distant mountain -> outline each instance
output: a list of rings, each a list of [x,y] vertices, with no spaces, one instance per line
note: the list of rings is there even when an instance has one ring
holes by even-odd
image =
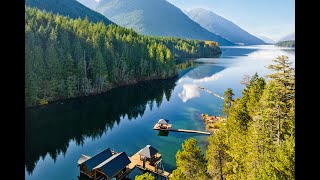
[[[295,40],[295,32],[294,32],[292,33],[291,33],[281,38],[280,38],[278,42],[285,41],[290,41]]]
[[[257,36],[266,43],[270,44],[274,44],[277,42],[267,37],[263,36]]]
[[[36,7],[41,10],[45,10],[48,12],[58,13],[61,15],[68,16],[71,18],[79,18],[79,17],[83,19],[87,16],[89,21],[94,22],[98,22],[102,21],[105,25],[114,24],[114,23],[99,13],[93,10],[92,10],[80,3],[75,0],[26,0],[25,3],[28,6],[32,7]]]
[[[192,20],[187,16],[178,8],[171,4],[165,0],[101,0],[98,4],[95,10],[99,12],[104,15],[111,20],[121,26],[132,28],[136,31],[143,34],[147,35],[162,36],[168,36],[202,40],[210,40],[215,41],[219,43],[219,45],[233,45],[235,44],[207,30]],[[88,6],[84,0],[81,0],[84,4]]]
[[[257,45],[264,44],[266,43],[262,40],[252,35],[241,28],[232,22],[218,15],[211,11],[200,8],[195,8],[197,9],[193,9],[185,11],[186,15],[193,20],[198,23],[203,27],[210,31],[227,39],[231,41],[236,43],[240,43],[246,45]]]

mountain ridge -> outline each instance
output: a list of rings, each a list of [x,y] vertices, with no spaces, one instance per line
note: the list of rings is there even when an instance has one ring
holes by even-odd
[[[204,40],[215,41],[219,43],[219,45],[234,45],[234,43],[224,38],[209,31],[202,27],[197,23],[192,20],[186,15],[178,8],[170,3],[164,0],[137,0],[133,1],[127,0],[101,0],[98,4],[95,10],[99,12],[105,16],[109,19],[121,26],[129,28],[133,28],[137,32],[147,35],[155,36],[178,37],[187,39]]]
[[[196,22],[209,31],[219,35],[227,39],[232,42],[247,45],[255,45],[266,44],[264,41],[253,35],[249,33],[231,21],[209,10],[201,8],[196,8],[188,10],[184,10],[185,14],[191,19]]]

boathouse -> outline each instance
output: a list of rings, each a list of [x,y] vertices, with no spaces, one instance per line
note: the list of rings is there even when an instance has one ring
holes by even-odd
[[[90,178],[95,180],[98,179],[102,179],[111,180],[113,177],[117,180],[121,179],[124,173],[128,170],[128,166],[131,162],[126,153],[124,152],[116,153],[112,153],[109,147],[93,157],[90,157],[85,155],[81,155],[80,159],[78,161],[78,166],[80,166],[80,172],[85,174],[90,177]]]

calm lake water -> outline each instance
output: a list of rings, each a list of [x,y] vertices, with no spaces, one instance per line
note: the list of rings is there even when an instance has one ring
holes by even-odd
[[[25,179],[36,180],[78,179],[80,173],[76,163],[81,154],[92,156],[108,147],[117,152],[125,151],[130,156],[149,144],[155,147],[162,155],[165,170],[171,172],[175,167],[175,154],[181,147],[181,143],[191,137],[196,138],[204,153],[207,142],[207,136],[185,133],[171,132],[165,137],[152,129],[154,124],[161,118],[168,119],[173,126],[177,128],[201,130],[206,130],[200,116],[203,112],[213,115],[221,115],[223,100],[197,88],[197,86],[202,86],[220,95],[228,88],[232,88],[236,97],[240,97],[244,86],[240,82],[244,74],[252,75],[256,72],[263,76],[271,72],[265,67],[272,63],[273,58],[279,55],[288,55],[291,61],[295,62],[295,50],[291,48],[282,48],[269,45],[265,46],[222,47],[222,55],[218,58],[201,58],[195,60],[196,66],[182,71],[177,79],[155,81],[112,90],[106,94],[93,97],[88,97],[66,101],[38,108],[27,109],[25,123]],[[134,170],[130,176],[133,180],[136,174],[141,174],[140,170]]]

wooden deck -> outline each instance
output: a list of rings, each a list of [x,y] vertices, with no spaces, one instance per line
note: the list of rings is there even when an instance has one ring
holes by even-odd
[[[126,166],[126,171],[116,178],[119,180],[120,180],[128,176],[135,167],[136,167],[142,170],[148,171],[155,174],[167,178],[165,179],[170,179],[168,178],[172,176],[171,175],[169,172],[165,171],[162,169],[156,168],[154,164],[161,163],[163,163],[159,161],[162,161],[161,156],[161,154],[157,153],[153,159],[153,165],[148,161],[145,162],[145,167],[143,167],[143,162],[144,161],[140,160],[140,156],[139,153],[144,149],[141,149],[132,156],[131,157],[127,157],[129,158],[131,162],[130,164]],[[90,174],[84,171],[80,168],[80,174],[86,175],[89,179],[94,179],[94,177]],[[112,150],[112,155],[117,154],[117,152],[113,151]],[[78,176],[79,178],[81,177],[79,176]],[[99,176],[98,180],[100,178]]]
[[[157,125],[159,124],[155,124],[154,128],[153,128],[154,130],[167,131],[173,131],[180,132],[195,133],[202,134],[211,135],[212,133],[213,132],[200,131],[194,130],[180,129],[176,129],[171,127],[166,129],[162,129]]]
[[[142,149],[141,150],[137,152],[137,153],[130,157],[128,158],[132,161],[131,162],[128,166],[128,167],[130,170],[130,172],[136,167],[142,170],[145,170],[153,173],[164,177],[168,178],[172,175],[169,172],[159,169],[156,170],[155,166],[149,165],[151,164],[147,161],[145,164],[145,168],[143,168],[143,162],[144,161],[140,160],[140,156],[139,153]],[[161,158],[161,154],[157,153],[157,155],[156,155],[159,159]]]

